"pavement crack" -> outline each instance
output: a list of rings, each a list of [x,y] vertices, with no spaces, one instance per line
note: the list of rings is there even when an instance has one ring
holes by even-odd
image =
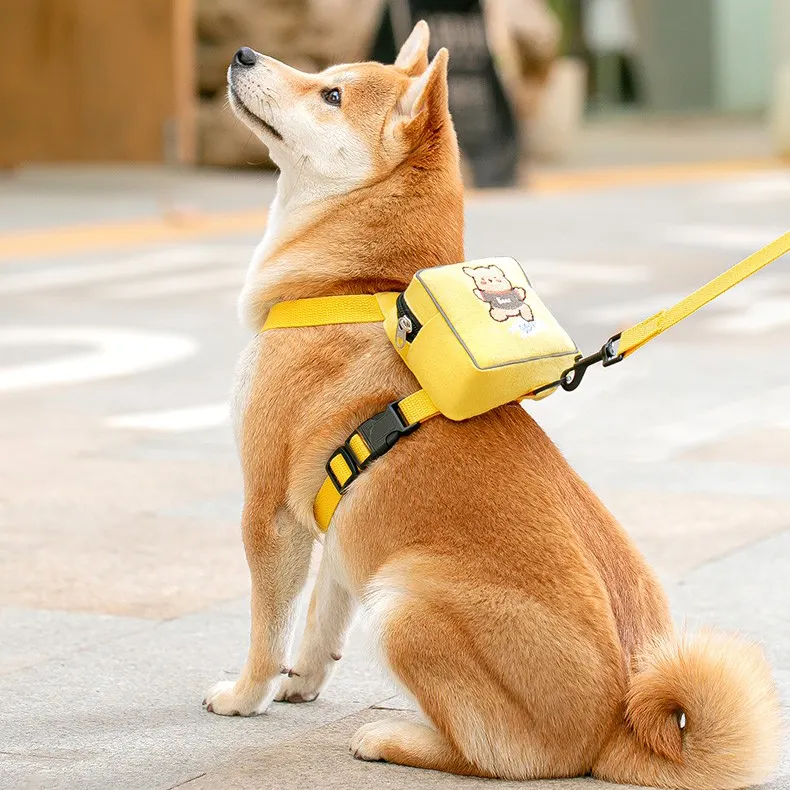
[[[62,760],[66,761],[76,759],[74,755],[62,755],[50,754],[39,752],[26,752],[16,751],[0,750],[0,755],[28,759],[58,760]]]
[[[175,790],[176,788],[180,788],[196,780],[205,776],[207,772],[203,772],[197,775],[196,775],[176,784],[168,786],[167,790]]]

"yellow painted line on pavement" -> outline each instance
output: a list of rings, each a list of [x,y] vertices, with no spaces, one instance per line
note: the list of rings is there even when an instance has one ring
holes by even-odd
[[[265,228],[268,211],[260,210],[233,213],[193,214],[176,214],[117,223],[107,223],[38,229],[0,234],[0,259],[54,256],[155,243],[167,243],[239,232],[258,232],[262,235]]]
[[[235,233],[263,232],[268,211],[261,209],[253,211],[218,213],[179,213],[124,222],[69,226],[0,233],[0,260],[63,255],[155,243],[167,243]],[[766,158],[753,160],[654,165],[646,166],[532,173],[528,186],[528,194],[552,194],[581,192],[632,186],[642,186],[726,179],[736,174],[788,167],[788,160]],[[468,202],[479,202],[522,194],[518,190],[510,189],[468,190]]]
[[[777,158],[760,159],[649,165],[632,167],[615,167],[562,171],[558,170],[548,171],[539,170],[531,173],[527,176],[526,193],[542,195],[594,191],[624,187],[643,187],[666,184],[726,180],[734,175],[786,168],[790,167],[790,160]],[[466,199],[470,202],[507,198],[518,191],[511,188],[494,188],[485,190],[469,189]]]
[[[735,174],[786,168],[790,165],[790,159],[765,158],[761,159],[650,165],[634,167],[594,169],[571,172],[534,173],[528,185],[533,191],[540,193],[574,192],[632,186],[643,186],[727,179]]]

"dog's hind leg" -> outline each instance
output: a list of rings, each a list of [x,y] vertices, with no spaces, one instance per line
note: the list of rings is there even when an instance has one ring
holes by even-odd
[[[383,568],[369,586],[364,597],[365,613],[378,642],[383,662],[428,718],[433,729],[389,722],[364,726],[352,739],[352,749],[359,758],[388,760],[411,766],[504,779],[557,778],[587,774],[605,738],[620,697],[619,658],[613,625],[599,631],[557,610],[560,602],[539,601],[524,592],[487,585],[484,580],[470,580],[468,567],[455,567],[447,558],[404,558]],[[591,610],[607,606],[592,587],[581,603]]]
[[[502,689],[487,688],[491,681],[468,651],[463,632],[435,603],[413,597],[398,581],[392,582],[371,584],[364,601],[365,616],[378,644],[382,662],[402,688],[413,697],[430,720],[432,726],[396,719],[379,721],[363,725],[352,738],[350,748],[355,757],[369,761],[381,760],[409,766],[443,771],[457,774],[493,777],[508,775],[492,769],[487,755],[496,751],[508,752],[507,745],[493,734]],[[490,723],[478,705],[493,702],[489,707]],[[521,778],[529,772],[523,769],[515,772]]]
[[[357,759],[369,761],[383,761],[427,769],[440,770],[456,774],[482,776],[481,771],[466,760],[459,753],[439,732],[427,725],[401,719],[389,719],[368,723],[359,728],[351,739],[350,750]]]

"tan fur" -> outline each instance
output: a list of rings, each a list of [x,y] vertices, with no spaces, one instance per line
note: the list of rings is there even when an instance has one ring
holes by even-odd
[[[517,779],[584,775],[695,790],[741,787],[763,778],[773,765],[777,725],[775,693],[761,651],[727,637],[705,636],[686,642],[675,638],[662,589],[628,537],[525,410],[511,404],[460,424],[436,417],[365,471],[342,500],[330,528],[299,656],[289,664],[293,605],[306,578],[313,535],[312,504],[330,454],[360,422],[418,387],[377,324],[276,330],[255,337],[240,367],[235,402],[245,493],[242,531],[252,577],[252,634],[249,658],[238,682],[219,684],[206,695],[210,709],[222,714],[262,712],[274,697],[299,702],[317,697],[337,661],[355,602],[360,600],[385,666],[424,712],[431,726],[391,720],[364,726],[351,741],[355,756],[466,774]],[[463,260],[463,209],[456,140],[447,108],[446,52],[440,52],[427,67],[427,26],[419,24],[395,66],[363,64],[292,77],[273,61],[244,73],[249,97],[276,89],[280,115],[271,109],[266,122],[287,124],[289,103],[303,110],[323,87],[342,81],[345,101],[320,128],[363,146],[351,166],[356,183],[339,194],[331,165],[309,161],[321,151],[299,136],[311,120],[277,141],[246,118],[281,160],[283,173],[271,225],[253,260],[240,307],[246,319],[258,327],[277,300],[404,288],[418,268]],[[312,176],[307,184],[293,170],[303,157]],[[293,669],[277,691],[282,665]],[[677,722],[681,711],[687,716],[683,733]]]
[[[770,669],[760,647],[728,635],[707,632],[690,639],[658,640],[649,647],[639,661],[629,687],[625,720],[598,759],[595,774],[611,781],[713,790],[728,790],[762,782],[777,763],[779,748],[779,708]],[[678,714],[683,711],[689,723],[682,734],[677,725]]]

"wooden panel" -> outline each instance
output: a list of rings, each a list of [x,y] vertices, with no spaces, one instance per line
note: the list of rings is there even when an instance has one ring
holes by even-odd
[[[0,167],[32,162],[79,161],[128,161],[133,162],[192,161],[194,156],[194,39],[191,0],[0,0]]]

